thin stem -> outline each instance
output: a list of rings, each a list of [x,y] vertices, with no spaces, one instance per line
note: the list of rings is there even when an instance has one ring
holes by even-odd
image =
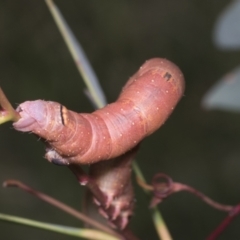
[[[74,35],[69,27],[67,23],[64,19],[60,11],[57,7],[52,0],[46,0],[47,5],[62,35],[73,58],[79,72],[83,78],[91,96],[94,101],[95,105],[99,108],[104,107],[102,106],[106,105],[106,100],[103,92],[101,88],[98,80],[96,75],[93,70],[84,52],[84,51],[76,39]]]
[[[164,221],[163,216],[162,218],[160,211],[156,208],[158,207],[153,207],[152,210],[152,216],[153,222],[157,232],[160,239],[165,240],[172,240],[171,234],[170,233],[165,222]],[[143,175],[141,170],[138,165],[134,160],[133,163],[133,168],[136,175],[137,181],[143,184],[143,186],[147,186],[148,187],[142,189],[147,193],[148,193],[152,190],[153,190],[152,186],[147,185],[146,181]]]
[[[159,173],[154,176],[152,181],[152,185],[148,185],[141,176],[137,180],[140,186],[146,191],[152,191],[154,196],[151,201],[151,205],[155,209],[158,203],[162,202],[162,200],[177,192],[184,191],[190,192],[212,207],[219,210],[224,211],[230,213],[217,228],[208,236],[207,240],[215,240],[227,227],[233,220],[236,216],[240,214],[240,204],[236,206],[227,205],[219,203],[213,200],[201,192],[197,190],[190,186],[181,183],[175,182],[167,175],[162,173]],[[167,239],[168,236],[164,236],[164,229],[162,230],[158,228],[161,224],[162,219],[154,211],[154,216],[155,220],[154,223],[158,223],[156,227],[159,233],[163,239]]]
[[[51,231],[55,232],[72,236],[79,237],[92,240],[94,239],[97,240],[117,240],[118,238],[112,236],[102,232],[92,229],[85,229],[70,227],[56,224],[46,223],[29,219],[14,216],[0,213],[0,220],[5,221],[13,222],[18,224],[25,225],[33,227]]]
[[[139,186],[147,193],[149,193],[149,192],[154,190],[153,186],[148,184],[144,181],[142,180],[144,179],[142,179],[137,176],[136,175],[136,180]]]
[[[100,230],[113,235],[114,236],[120,238],[118,239],[123,239],[122,236],[117,233],[111,229],[105,226],[90,218],[78,211],[59,201],[45,194],[35,190],[26,185],[19,181],[15,180],[8,180],[3,183],[4,188],[5,187],[17,187],[31,194],[48,203],[60,209],[77,218],[94,227]]]
[[[234,218],[240,214],[240,204],[238,205],[237,205],[221,223],[207,238],[207,240],[213,240],[217,239],[220,235],[234,219]]]
[[[16,112],[8,100],[3,91],[1,87],[0,88],[0,105],[2,109],[0,112],[0,124],[4,123],[8,121],[16,121],[20,119],[20,115]]]
[[[180,183],[176,182],[173,181],[172,178],[167,175],[162,173],[159,173],[154,176],[152,181],[152,185],[147,184],[142,178],[138,177],[137,181],[142,188],[146,191],[152,191],[154,196],[153,198],[152,205],[153,206],[157,205],[160,202],[174,193],[182,191],[186,191],[191,193],[193,194],[209,205],[216,209],[223,211],[229,212],[233,210],[234,206],[222,204],[215,201],[210,198],[201,192],[194,188],[185,184]],[[160,180],[164,180],[164,182],[160,182]]]
[[[134,162],[132,163],[133,169],[135,173],[137,178],[137,182],[141,182],[143,185],[147,185],[146,182],[146,181],[140,168],[136,161],[132,161]],[[144,191],[147,193],[149,193],[149,191],[147,191],[152,189],[145,189],[144,187]],[[151,186],[150,186],[151,188],[153,187]]]
[[[209,205],[216,209],[221,210],[219,211],[231,212],[234,208],[234,206],[222,204],[215,201],[210,198],[201,192],[195,189],[194,188],[187,185],[175,182],[174,185],[174,192],[181,191],[187,191],[193,194]]]
[[[167,240],[172,240],[172,238],[164,221],[164,220],[161,215],[157,208],[158,207],[153,207],[152,210],[152,216],[155,227],[157,232],[160,237],[160,239]]]

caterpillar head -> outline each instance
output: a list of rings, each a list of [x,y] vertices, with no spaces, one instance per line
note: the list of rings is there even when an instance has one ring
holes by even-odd
[[[24,132],[32,132],[48,140],[48,134],[63,125],[62,112],[63,106],[59,103],[40,100],[36,100],[34,101],[27,101],[19,105],[16,111],[20,114],[21,118],[12,125],[16,130]]]

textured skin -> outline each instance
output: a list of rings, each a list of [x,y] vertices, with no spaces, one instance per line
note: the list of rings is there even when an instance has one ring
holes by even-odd
[[[132,183],[131,179],[132,167],[132,162],[135,157],[138,147],[135,148],[123,155],[117,158],[106,161],[99,162],[91,165],[89,173],[90,176],[95,182],[106,197],[106,201],[104,207],[94,198],[95,203],[99,206],[99,212],[113,225],[119,229],[124,229],[128,223],[130,217],[133,213],[134,203],[134,196]]]
[[[59,164],[91,164],[99,161],[106,160],[117,157],[125,153],[138,144],[141,140],[155,131],[164,123],[171,113],[184,92],[184,80],[183,75],[176,65],[165,59],[154,58],[145,62],[138,72],[131,77],[123,89],[117,101],[104,107],[90,114],[78,114],[63,107],[58,103],[39,100],[33,101],[28,101],[20,104],[17,110],[22,118],[13,124],[15,129],[21,131],[29,131],[34,133],[44,139],[48,145],[46,157],[49,161]]]

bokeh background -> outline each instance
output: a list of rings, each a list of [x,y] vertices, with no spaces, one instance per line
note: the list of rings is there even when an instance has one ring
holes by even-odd
[[[184,73],[186,81],[186,90],[185,95],[171,117],[163,127],[142,143],[137,160],[149,182],[156,172],[166,172],[176,181],[188,184],[198,189],[219,202],[230,204],[240,203],[240,113],[232,113],[221,111],[206,111],[201,106],[201,100],[210,87],[227,72],[240,63],[240,51],[223,51],[214,46],[212,35],[216,20],[229,1],[210,0],[206,1],[188,0],[117,1],[97,0],[57,0],[57,4],[82,45],[100,80],[109,102],[114,101],[126,81],[138,68],[146,60],[153,57],[162,57],[170,59],[178,65]],[[94,109],[83,93],[85,87],[61,36],[46,6],[44,1],[10,1],[0,0],[0,84],[14,106],[26,100],[40,99],[57,101],[78,112],[90,112]],[[9,123],[0,126],[0,182],[10,178],[18,179],[80,210],[83,190],[67,168],[54,166],[44,159],[44,146],[33,135],[20,133],[13,130]],[[187,193],[178,193],[163,202],[159,207],[174,239],[204,239],[222,220],[226,214],[213,209],[195,197]],[[79,221],[31,196],[16,189],[8,189],[0,188],[0,212],[21,216],[43,221],[74,226],[82,226]],[[136,211],[131,223],[132,230],[142,239],[158,239],[153,226],[148,207],[149,199],[136,184]],[[46,239],[72,239],[67,236],[3,222],[0,222],[0,231],[1,239]],[[240,216],[230,226],[219,239],[240,239]]]

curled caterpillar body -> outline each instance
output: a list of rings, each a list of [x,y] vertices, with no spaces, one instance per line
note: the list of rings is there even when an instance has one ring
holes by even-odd
[[[17,110],[22,118],[13,124],[15,129],[21,131],[28,131],[32,132],[46,140],[48,146],[46,156],[47,160],[60,164],[89,164],[117,157],[125,153],[138,144],[141,140],[155,131],[163,124],[171,113],[184,92],[184,80],[183,75],[176,65],[165,59],[154,58],[145,62],[136,74],[131,77],[123,89],[117,101],[106,106],[90,114],[81,114],[68,110],[59,103],[39,100],[33,101],[28,101],[20,104]]]

